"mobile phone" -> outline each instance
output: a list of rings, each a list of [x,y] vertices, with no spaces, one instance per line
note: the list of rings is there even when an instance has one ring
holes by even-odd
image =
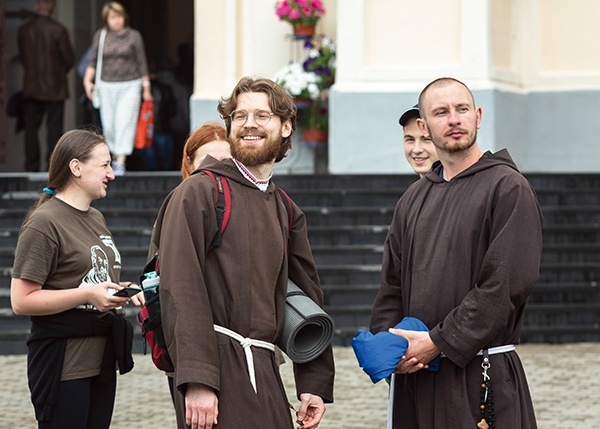
[[[135,287],[127,286],[113,293],[113,296],[124,297],[131,297],[142,291],[142,289]]]

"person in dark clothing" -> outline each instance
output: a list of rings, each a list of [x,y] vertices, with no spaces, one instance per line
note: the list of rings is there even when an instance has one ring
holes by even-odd
[[[421,93],[418,104],[421,117],[417,121],[424,136],[432,139],[440,159],[426,175],[408,188],[397,204],[384,248],[381,283],[372,311],[371,333],[388,331],[408,340],[409,345],[393,376],[390,399],[392,421],[388,423],[388,428],[417,429],[494,428],[535,429],[537,424],[524,370],[515,348],[520,334],[526,302],[538,279],[542,247],[542,214],[533,188],[520,172],[506,150],[484,153],[478,146],[477,135],[483,111],[476,107],[472,93],[463,83],[452,78],[441,78],[430,83]],[[406,316],[418,318],[430,329],[429,333],[391,329]],[[439,355],[439,371],[422,371]]]
[[[64,100],[69,97],[66,76],[68,71],[74,66],[75,56],[66,28],[51,18],[55,10],[55,0],[37,0],[35,7],[37,15],[21,26],[18,32],[18,42],[19,52],[24,68],[23,90],[24,104],[25,146],[25,171],[40,171],[42,167],[38,134],[44,115],[46,115],[47,133],[47,160],[49,160],[52,150],[63,132]]]

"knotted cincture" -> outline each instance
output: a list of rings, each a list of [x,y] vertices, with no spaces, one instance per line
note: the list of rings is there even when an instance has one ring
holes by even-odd
[[[265,341],[250,338],[246,338],[239,334],[227,328],[215,324],[214,327],[215,332],[227,335],[240,343],[244,351],[247,363],[250,381],[256,394],[257,391],[256,378],[252,351],[251,347],[258,347],[269,350],[274,353],[276,347],[272,344]]]

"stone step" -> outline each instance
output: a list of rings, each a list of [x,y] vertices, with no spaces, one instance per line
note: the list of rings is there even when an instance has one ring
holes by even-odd
[[[406,188],[416,180],[415,175],[343,176],[277,176],[276,181],[305,212],[309,228],[309,236],[325,292],[326,309],[336,321],[335,344],[348,345],[358,328],[368,326],[372,304],[379,285],[383,246],[396,203]],[[540,279],[529,301],[522,337],[524,341],[600,341],[600,334],[597,304],[600,300],[597,283],[600,276],[600,174],[534,174],[526,176],[534,186],[544,214],[544,245]],[[145,263],[150,234],[160,205],[165,197],[181,180],[178,172],[132,172],[125,178],[119,178],[109,184],[109,197],[93,203],[102,210],[124,258],[123,280],[137,280]],[[9,296],[10,274],[18,230],[27,211],[37,199],[47,179],[45,173],[0,175],[0,314],[11,313]],[[24,347],[29,321],[13,317],[12,321],[0,320],[0,352],[14,343],[4,338],[16,336]]]
[[[574,304],[591,303],[600,302],[600,286],[597,281],[588,283],[537,283],[528,301],[531,305],[544,304],[561,304],[567,306]],[[371,306],[379,289],[379,281],[372,283],[357,283],[343,284],[323,283],[325,303],[334,306],[359,304]],[[7,278],[0,289],[0,309],[10,309],[10,279]],[[141,271],[127,270],[138,276],[130,280],[138,281]]]
[[[300,174],[298,175],[279,175],[275,178],[277,185],[285,189],[299,188],[308,189],[337,188],[359,187],[373,189],[395,187],[406,188],[417,180],[415,174],[403,174],[359,175],[355,174],[343,175],[326,175]],[[573,191],[580,189],[600,189],[600,175],[596,173],[529,173],[524,175],[537,192],[548,189],[563,189]],[[130,171],[126,177],[120,177],[111,183],[111,188],[140,190],[144,189],[169,190],[178,185],[182,179],[178,171],[160,171],[146,172]],[[31,190],[40,192],[47,182],[47,173],[1,173],[2,181],[0,188],[3,192],[14,190]]]
[[[596,225],[600,223],[600,205],[591,205],[585,206],[581,205],[571,206],[567,206],[541,205],[544,218],[544,227],[552,225],[574,225],[583,224]]]
[[[544,243],[542,257],[542,261],[546,263],[575,263],[579,262],[586,263],[598,263],[600,260],[600,242],[595,243]]]
[[[543,283],[585,283],[598,282],[600,279],[600,265],[596,262],[583,262],[561,263],[546,263],[542,262],[540,270],[540,274],[538,282]]]
[[[524,324],[528,326],[548,326],[552,325],[559,326],[564,325],[568,326],[573,325],[581,325],[600,326],[600,301],[593,302],[571,303],[567,305],[563,303],[529,303],[526,308]]]
[[[313,245],[312,250],[317,266],[326,265],[344,264],[348,265],[381,264],[384,246],[376,244],[351,245]],[[600,260],[600,243],[582,243],[578,244],[544,244],[542,259],[543,264],[593,264]],[[140,237],[134,242],[142,245],[126,246],[118,245],[126,266],[139,266],[145,264],[148,250],[149,236],[150,231],[141,231],[137,234],[131,234]],[[11,265],[14,253],[12,248],[0,248],[0,266]],[[123,236],[119,236],[119,244],[121,244]]]
[[[527,305],[524,317],[523,330],[534,329],[539,329],[543,327],[560,327],[564,329],[571,327],[586,327],[586,334],[595,333],[600,336],[600,302],[591,303],[571,304],[567,306],[561,303],[557,304],[539,304],[531,303]],[[341,329],[355,327],[359,329],[368,329],[370,322],[372,305],[327,305],[323,308],[334,320],[336,328]]]
[[[573,225],[545,225],[543,228],[543,238],[544,246],[551,244],[592,243],[591,244],[600,242],[600,224],[587,224]]]
[[[573,282],[553,283],[544,283],[538,282],[535,287],[533,292],[527,302],[534,304],[556,304],[561,303],[568,306],[572,303],[581,303],[600,302],[600,284],[596,281],[577,283]]]
[[[541,189],[558,189],[563,188],[576,190],[581,188],[586,189],[600,189],[600,175],[596,173],[579,173],[575,174],[565,173],[533,173],[524,175],[536,190]]]
[[[396,189],[403,191],[417,179],[414,175],[328,175],[322,176],[308,175],[275,176],[275,184],[288,192],[298,190],[313,190],[317,192],[324,189],[365,189],[374,191]],[[109,194],[121,191],[149,191],[167,193],[176,187],[181,181],[179,173],[169,172],[153,172],[149,173],[137,172],[132,172],[124,178],[119,178],[109,183]],[[7,194],[13,192],[31,192],[32,198],[36,199],[41,195],[42,189],[47,184],[47,173],[36,176],[25,174],[11,174],[1,173],[0,194]]]
[[[373,191],[361,189],[346,189],[340,190],[332,189],[314,190],[296,189],[288,192],[291,197],[307,214],[315,211],[324,214],[328,214],[328,208],[347,208],[351,211],[361,207],[368,211],[383,210],[386,214],[390,212],[390,219],[394,208],[403,190],[399,189],[392,189]],[[562,193],[554,190],[541,193],[543,198],[538,195],[543,210],[546,223],[591,223],[600,222],[600,192],[591,189],[565,192],[569,197],[569,201],[563,201]],[[92,205],[104,212],[114,208],[141,209],[151,209],[158,210],[168,192],[151,190],[116,190],[109,193],[109,197],[94,201]],[[5,192],[0,200],[0,207],[4,209],[21,210],[25,213],[35,202],[39,195],[30,191],[17,191],[13,192]]]
[[[371,284],[337,285],[333,284],[323,285],[324,291],[324,299],[325,305],[329,307],[347,306],[358,305],[356,304],[372,306],[379,289],[379,283],[375,284]]]
[[[596,324],[579,324],[581,325],[571,324],[567,325],[561,324],[555,324],[551,325],[545,326],[528,325],[523,327],[521,334],[521,343],[542,343],[561,344],[568,343],[597,342],[600,340],[600,327]]]

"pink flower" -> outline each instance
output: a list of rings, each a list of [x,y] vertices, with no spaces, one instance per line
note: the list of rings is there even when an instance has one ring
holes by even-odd
[[[291,9],[289,12],[288,17],[292,20],[296,20],[301,18],[301,15],[299,11],[295,9]]]
[[[325,12],[323,5],[322,0],[280,0],[275,5],[275,10],[276,14],[280,20],[288,21],[293,24],[301,23],[305,25],[314,25]]]
[[[291,9],[289,5],[288,6],[287,1],[285,1],[277,5],[276,12],[277,16],[281,19],[281,18],[285,17],[290,13]]]
[[[322,14],[325,12],[324,7],[321,1],[322,0],[312,0],[312,6],[315,10],[321,14]]]

